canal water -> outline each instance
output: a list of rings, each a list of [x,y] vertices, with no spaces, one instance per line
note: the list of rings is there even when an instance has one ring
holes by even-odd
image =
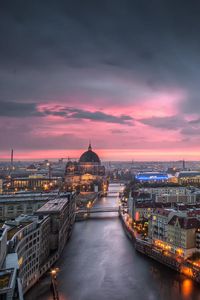
[[[61,257],[56,266],[60,268],[58,279],[58,285],[60,300],[161,300],[200,300],[200,286],[183,276],[136,252],[132,244],[126,236],[124,232],[120,221],[116,213],[103,213],[97,215],[86,221],[76,223],[70,240],[66,246]],[[34,287],[26,295],[25,300],[48,300],[53,299],[50,289],[50,283],[49,276],[46,276]],[[118,191],[123,188],[118,184],[110,185],[108,197],[98,200],[95,205],[99,207],[113,206],[118,205]]]

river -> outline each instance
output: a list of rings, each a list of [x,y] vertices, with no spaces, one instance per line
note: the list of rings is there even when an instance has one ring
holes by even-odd
[[[124,232],[120,221],[116,213],[104,213],[95,216],[87,221],[77,222],[74,227],[72,235],[64,250],[62,255],[57,264],[60,269],[58,277],[58,285],[60,300],[166,300],[200,300],[200,285],[199,285],[170,269],[136,252],[132,244],[126,236]],[[25,300],[48,300],[53,299],[49,287],[49,276],[47,276],[36,285],[26,295]],[[122,187],[118,184],[114,184],[109,186],[109,192],[108,197],[98,200],[96,204],[97,207],[118,205],[118,192]]]

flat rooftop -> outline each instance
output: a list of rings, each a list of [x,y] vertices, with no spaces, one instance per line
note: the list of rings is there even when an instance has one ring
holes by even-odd
[[[12,268],[8,269],[0,270],[0,294],[5,292],[4,289],[9,289],[11,285],[12,278],[14,271],[14,270],[15,269]]]
[[[8,241],[11,240],[16,233],[28,225],[32,223],[33,222],[28,221],[30,222],[26,222],[22,223],[21,224],[17,226],[13,226],[12,228],[8,229],[7,234],[7,239]]]
[[[55,200],[58,196],[58,192],[51,192],[49,193],[31,193],[13,194],[6,194],[0,195],[0,204],[3,203],[21,202],[24,201],[47,201],[53,198],[55,198]],[[60,193],[60,197],[67,197],[65,196],[72,194],[69,192],[67,193]]]
[[[69,199],[67,197],[65,198],[59,198],[53,199],[44,204],[42,207],[37,210],[37,213],[41,214],[42,213],[55,213],[61,211],[62,211],[62,210],[67,203],[68,203]]]
[[[13,220],[9,220],[5,221],[5,225],[7,229],[7,239],[8,241],[11,240],[16,233],[24,228],[30,224],[38,222],[42,222],[43,221],[43,217],[41,220],[39,216],[33,215],[21,215]]]

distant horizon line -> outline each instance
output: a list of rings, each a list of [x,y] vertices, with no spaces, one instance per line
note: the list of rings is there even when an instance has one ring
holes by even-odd
[[[124,161],[171,161],[171,162],[178,161],[200,161],[200,151],[197,149],[164,149],[166,150],[158,149],[110,149],[94,148],[94,150],[101,160],[102,161],[111,161],[115,162]],[[64,159],[77,160],[80,158],[81,154],[87,151],[87,146],[86,148],[74,149],[61,149],[31,150],[26,150],[10,148],[10,150],[4,150],[0,152],[0,161],[10,161],[13,153],[13,161],[39,161],[47,159],[56,161],[63,158]],[[14,149],[14,154],[12,150],[12,149]]]
[[[145,162],[169,162],[184,162],[182,161],[189,162],[200,162],[200,158],[199,160],[186,159],[188,160],[183,159],[179,159],[161,160],[149,160],[151,159],[145,160],[135,160],[137,159],[129,160],[106,160],[100,159],[102,163],[103,162],[126,162],[133,163],[138,162],[136,163]],[[50,161],[58,161],[62,159],[63,158],[44,158],[36,159],[38,158],[17,159],[17,158],[13,160],[13,163],[20,162],[30,162],[35,161],[39,162],[47,160]],[[12,161],[9,159],[0,159],[0,162],[6,162],[10,163]],[[72,161],[79,160],[79,158],[69,159],[71,158],[67,159],[65,158],[64,160],[68,161]]]

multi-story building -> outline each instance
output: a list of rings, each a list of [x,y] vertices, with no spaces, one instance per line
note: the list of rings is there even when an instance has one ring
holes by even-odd
[[[190,217],[191,209],[187,209],[187,207],[183,207],[183,209],[176,208],[172,209],[156,208],[148,222],[148,236],[150,241],[155,245],[163,249],[163,250],[167,250],[174,254],[181,256],[185,258],[189,256],[193,253],[199,250],[198,245],[200,245],[200,221],[195,217]]]
[[[11,179],[5,186],[5,191],[8,190],[12,190],[16,191],[21,190],[33,191],[42,190],[48,190],[54,188],[60,187],[62,184],[62,178],[60,177],[50,177],[52,178],[42,176],[34,175],[35,176],[31,176],[23,178],[19,177],[20,178],[11,178]]]
[[[19,271],[19,276],[21,280],[23,291],[25,292],[39,279],[40,275],[40,259],[45,251],[47,254],[46,258],[48,258],[48,253],[49,249],[48,242],[48,234],[46,240],[45,246],[42,239],[45,236],[41,233],[46,230],[45,229],[50,227],[50,220],[48,216],[40,219],[38,216],[20,216],[13,221],[7,221],[4,226],[7,228],[8,234],[8,253],[16,253],[18,257]]]
[[[196,194],[178,195],[180,194],[174,195],[165,194],[161,195],[155,195],[155,200],[156,202],[169,203],[186,203],[191,204],[189,203],[195,204],[196,202]]]
[[[156,196],[161,196],[166,194],[171,196],[182,195],[189,195],[191,194],[191,190],[185,187],[177,186],[164,186],[162,187],[150,187],[140,188],[139,191],[142,192],[153,194],[158,195]]]
[[[187,203],[196,203],[196,195],[192,189],[187,188],[178,186],[174,186],[170,187],[169,186],[165,186],[163,187],[153,187],[143,188],[139,189],[139,192],[142,193],[146,193],[150,194],[152,199],[153,199],[157,202],[161,202],[165,203],[167,202],[174,203],[178,202]]]
[[[177,174],[177,179],[179,184],[188,185],[197,185],[195,184],[199,185],[200,183],[200,172],[198,171],[182,171]]]
[[[167,183],[169,179],[169,177],[167,173],[161,172],[163,173],[159,172],[144,172],[136,174],[135,179],[139,182],[157,183],[162,183],[160,182],[165,183],[163,182]]]
[[[193,253],[197,251],[196,242],[196,233],[200,228],[200,221],[195,218],[189,218],[185,217],[173,216],[171,220],[168,223],[168,228],[167,241],[171,248],[170,249],[171,252],[179,255],[184,257],[188,257],[189,256]]]
[[[2,268],[7,252],[7,230],[4,228],[0,228],[0,268]]]
[[[58,194],[58,192],[38,193],[32,193],[28,192],[26,193],[12,194],[8,194],[0,195],[0,220],[4,221],[6,220],[13,219],[22,214],[32,214],[35,212],[49,200],[57,198]],[[71,193],[60,193],[60,196],[66,196]]]
[[[23,300],[23,294],[21,288],[20,282],[18,282],[17,277],[17,268],[14,267],[10,268],[0,269],[0,299],[3,300]]]
[[[37,215],[41,216],[45,215],[49,215],[51,219],[51,233],[49,237],[50,243],[50,250],[53,251],[58,251],[60,254],[63,249],[65,244],[71,233],[72,226],[75,220],[75,201],[70,201],[70,196],[66,202],[66,198],[55,199],[49,201],[39,209],[36,213]]]
[[[34,215],[22,215],[13,220],[6,221],[3,227],[7,235],[7,239],[8,243],[6,261],[8,256],[15,254],[17,257],[17,263],[18,269],[16,278],[17,282],[20,280],[22,287],[23,294],[27,292],[51,266],[55,263],[64,247],[66,242],[70,235],[75,218],[75,198],[73,194],[68,193],[67,197],[57,197],[44,204]],[[8,265],[6,263],[6,269],[8,269]]]
[[[148,202],[136,203],[134,204],[131,211],[131,207],[130,210],[128,212],[129,214],[135,221],[148,220],[152,214],[155,209],[155,204],[151,201],[152,202],[146,201]]]
[[[155,240],[159,240],[166,241],[167,239],[167,229],[168,223],[172,216],[173,216],[174,212],[168,209],[158,208],[157,207],[149,220],[149,228],[148,233],[149,237],[152,241],[153,243]]]

